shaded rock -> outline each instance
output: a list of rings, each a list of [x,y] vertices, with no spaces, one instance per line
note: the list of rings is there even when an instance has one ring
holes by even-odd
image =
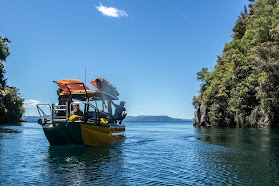
[[[208,113],[208,109],[206,105],[205,104],[201,104],[197,111],[193,121],[193,125],[200,126],[210,126],[209,118]]]

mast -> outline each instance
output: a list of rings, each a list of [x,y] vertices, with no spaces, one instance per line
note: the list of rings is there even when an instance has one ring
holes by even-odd
[[[86,85],[86,66],[85,69],[85,82],[84,82]]]

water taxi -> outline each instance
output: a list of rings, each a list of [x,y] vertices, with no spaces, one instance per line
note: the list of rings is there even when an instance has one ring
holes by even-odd
[[[125,140],[125,124],[120,124],[113,120],[112,114],[113,110],[112,105],[112,100],[119,100],[119,94],[115,87],[107,81],[102,78],[96,78],[90,82],[94,86],[96,90],[90,90],[87,85],[80,81],[75,79],[68,79],[55,82],[59,87],[57,91],[59,102],[58,104],[37,104],[37,108],[40,116],[39,122],[42,126],[45,134],[51,146],[60,146],[72,144],[79,145],[83,144],[87,146],[106,146]],[[77,100],[83,111],[83,116],[73,115],[73,106],[76,102]],[[49,106],[49,111],[51,116],[47,115],[44,106]]]

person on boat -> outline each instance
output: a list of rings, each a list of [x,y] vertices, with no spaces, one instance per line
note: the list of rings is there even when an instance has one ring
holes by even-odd
[[[120,120],[119,124],[121,124],[123,119],[127,116],[127,112],[125,106],[124,108],[125,103],[126,102],[122,101],[121,100],[120,105],[115,104],[112,100],[112,104],[114,105],[115,109],[115,114],[113,115],[113,119],[114,121],[119,120]]]
[[[78,103],[74,103],[73,108],[74,110],[70,113],[73,115],[83,116],[83,112],[79,109],[79,104]]]

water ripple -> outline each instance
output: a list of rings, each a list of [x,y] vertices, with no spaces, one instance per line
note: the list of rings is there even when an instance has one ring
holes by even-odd
[[[120,144],[107,147],[92,147],[76,146],[50,147],[40,126],[34,123],[26,123],[18,125],[7,125],[0,127],[0,182],[5,185],[12,184],[20,184],[27,185],[31,184],[42,185],[164,185],[206,185],[210,184],[217,185],[278,185],[279,166],[279,134],[279,130],[230,129],[212,128],[202,129],[193,128],[191,123],[141,123],[127,124],[126,141]]]

